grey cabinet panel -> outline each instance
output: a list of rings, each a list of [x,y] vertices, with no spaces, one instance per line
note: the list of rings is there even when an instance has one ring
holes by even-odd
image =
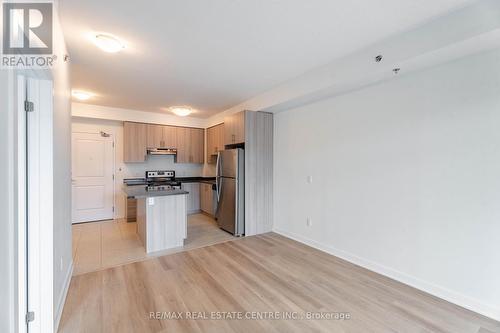
[[[196,213],[200,212],[201,208],[200,203],[200,183],[182,183],[181,188],[189,193],[187,196],[187,213],[190,214]]]

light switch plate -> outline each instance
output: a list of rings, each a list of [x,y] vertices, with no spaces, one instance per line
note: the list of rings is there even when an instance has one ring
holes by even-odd
[[[307,176],[307,183],[311,184],[313,181],[313,177],[311,176]]]

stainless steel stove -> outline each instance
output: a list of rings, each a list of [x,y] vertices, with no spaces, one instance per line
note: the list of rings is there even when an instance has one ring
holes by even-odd
[[[181,189],[181,183],[175,180],[175,171],[171,170],[158,170],[156,171],[146,171],[145,176],[146,181],[147,185],[146,190],[149,191],[162,191],[176,189]]]

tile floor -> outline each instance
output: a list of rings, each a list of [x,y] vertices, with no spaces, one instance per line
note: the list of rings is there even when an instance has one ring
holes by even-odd
[[[187,250],[223,242],[235,239],[232,235],[221,230],[213,219],[203,214],[188,215],[188,236],[183,247],[147,254],[136,233],[136,223],[128,223],[123,219],[86,223],[73,225],[73,244],[74,276],[82,274],[158,256]]]

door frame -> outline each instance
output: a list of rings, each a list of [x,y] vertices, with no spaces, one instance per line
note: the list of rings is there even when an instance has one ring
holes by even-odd
[[[53,80],[50,72],[46,71],[37,72],[33,71],[15,71],[13,81],[15,89],[13,107],[16,136],[16,198],[17,227],[15,238],[17,243],[15,248],[16,280],[16,324],[17,332],[54,332],[53,297],[53,130]],[[26,112],[23,107],[27,96],[30,101],[35,102],[35,112]],[[27,311],[35,311],[35,320],[27,324],[26,319]],[[34,300],[29,299],[30,292],[36,295]],[[43,220],[43,229],[38,226]]]
[[[26,124],[26,114],[24,111],[24,103],[26,92],[26,76],[15,73],[13,79],[15,86],[14,93],[13,112],[15,115],[15,126],[17,130],[16,141],[16,181],[17,205],[16,209],[17,215],[16,231],[17,235],[16,258],[16,283],[17,281],[16,296],[17,305],[16,314],[16,327],[18,332],[22,333],[27,332],[26,314],[27,308],[27,262],[26,219],[27,206],[26,193],[27,179],[26,162],[27,157],[26,144],[26,137],[27,133]]]
[[[110,135],[112,143],[112,150],[113,154],[112,159],[113,177],[113,214],[113,220],[116,219],[117,210],[116,207],[116,179],[117,181],[116,172],[116,136],[114,131],[109,131],[109,134],[106,129],[102,129],[99,131],[91,131],[75,130],[74,132],[72,128],[71,135],[71,141],[73,133],[90,134],[100,134],[104,133]],[[72,225],[82,223],[86,223],[88,222],[80,222],[74,223],[73,220],[73,215],[71,221]],[[71,168],[73,171],[73,158],[71,164]],[[96,221],[89,221],[88,223],[94,222]],[[73,146],[72,149],[73,151]]]

